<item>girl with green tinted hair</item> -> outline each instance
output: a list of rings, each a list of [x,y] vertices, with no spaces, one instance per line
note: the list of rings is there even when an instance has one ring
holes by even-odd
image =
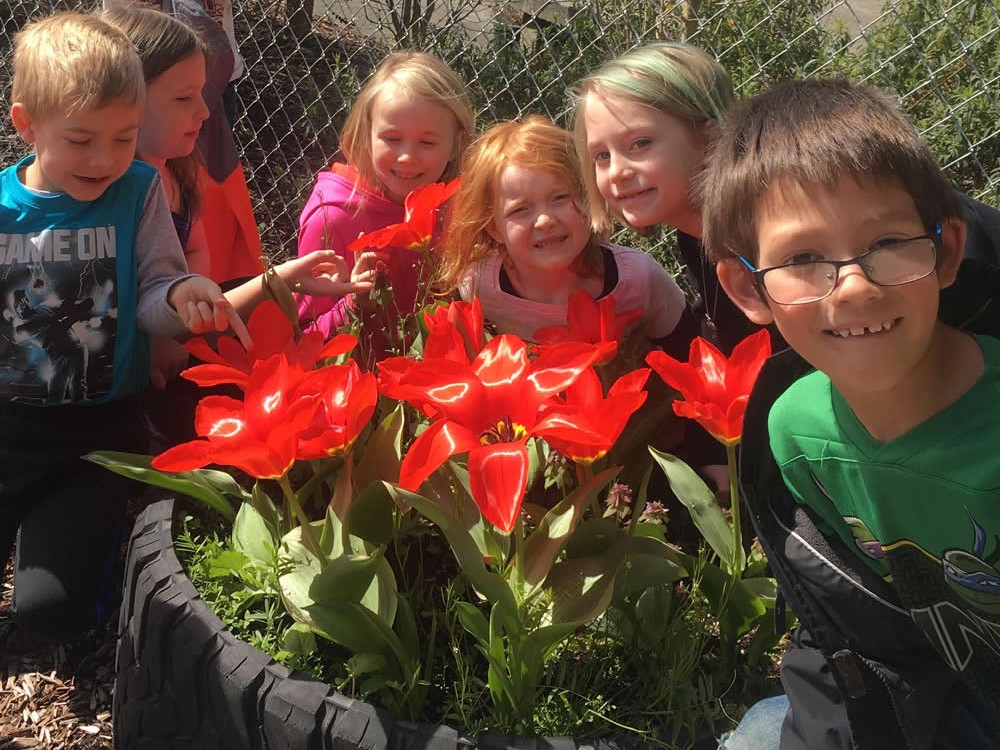
[[[696,46],[679,42],[655,42],[635,49],[606,63],[575,85],[574,139],[582,162],[595,231],[608,233],[616,219],[644,235],[663,225],[677,229],[679,249],[702,301],[696,309],[704,315],[707,331],[727,351],[754,329],[720,288],[713,269],[708,266],[701,251],[701,213],[694,188],[703,169],[706,150],[716,131],[716,123],[736,99],[729,76],[713,57]]]

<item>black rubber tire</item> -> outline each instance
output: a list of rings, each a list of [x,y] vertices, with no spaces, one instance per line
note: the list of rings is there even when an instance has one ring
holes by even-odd
[[[235,638],[203,602],[184,573],[174,551],[171,529],[173,501],[168,499],[151,504],[137,518],[128,546],[119,635],[113,711],[115,750],[471,750],[476,747],[491,750],[617,750],[619,744],[602,741],[577,741],[571,738],[517,738],[505,735],[483,735],[471,740],[448,726],[419,724],[397,720],[391,712],[345,696],[315,679],[289,671],[258,650]]]

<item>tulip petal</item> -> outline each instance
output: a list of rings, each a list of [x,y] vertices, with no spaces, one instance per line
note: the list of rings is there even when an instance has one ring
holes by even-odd
[[[767,329],[762,329],[741,341],[734,349],[727,364],[726,377],[726,393],[732,396],[745,395],[749,394],[764,364],[771,354],[771,342],[770,335]]]
[[[642,391],[646,383],[651,372],[649,368],[639,368],[623,375],[616,380],[609,391],[609,397],[626,393],[634,393]]]
[[[725,391],[727,364],[726,358],[714,344],[700,337],[696,337],[692,342],[690,349],[688,365],[693,367],[700,377],[702,384],[700,397],[715,400],[723,396]]]
[[[294,341],[294,328],[278,304],[273,300],[268,299],[263,301],[255,307],[248,320],[247,325],[253,344],[249,354],[253,359],[263,359],[282,352],[289,341]]]
[[[351,351],[358,344],[358,340],[354,335],[340,333],[334,336],[324,345],[320,352],[319,358],[324,359],[338,357]]]
[[[664,352],[658,350],[648,353],[646,361],[667,385],[678,391],[687,399],[699,399],[703,393],[703,381],[694,367],[686,363],[680,362]]]
[[[190,354],[202,362],[223,365],[229,365],[229,362],[222,357],[213,350],[204,338],[198,337],[184,342],[183,346]]]
[[[178,472],[191,471],[205,466],[212,463],[211,443],[207,440],[200,439],[177,445],[168,449],[152,459],[151,466],[159,471],[172,472]]]
[[[593,345],[579,342],[566,342],[546,349],[532,364],[531,373],[528,378],[540,400],[553,396],[565,390],[588,368],[593,364],[597,355],[597,350]]]
[[[510,533],[514,528],[527,487],[529,461],[525,442],[508,442],[479,447],[469,452],[468,465],[472,496],[486,520],[505,533]]]
[[[466,452],[480,445],[478,436],[459,424],[444,419],[432,424],[419,435],[404,456],[400,469],[399,486],[410,491],[417,491],[424,480],[453,455]]]
[[[396,391],[401,397],[420,407],[426,414],[428,405],[447,418],[478,432],[486,426],[490,415],[485,413],[486,389],[470,368],[450,360],[432,359],[414,364],[402,376]]]
[[[203,387],[207,387],[224,384],[234,384],[244,390],[249,380],[249,373],[224,364],[204,364],[202,365],[195,365],[182,371],[181,376]]]
[[[717,440],[725,444],[734,444],[739,442],[741,425],[733,425],[728,422],[727,417],[718,404],[712,403],[688,401],[674,401],[673,406],[674,413],[679,416],[694,419]]]

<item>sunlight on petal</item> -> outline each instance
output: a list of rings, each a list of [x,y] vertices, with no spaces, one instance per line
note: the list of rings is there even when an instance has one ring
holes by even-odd
[[[211,438],[226,439],[231,439],[236,437],[246,430],[248,426],[244,420],[234,417],[219,420],[213,423],[211,428],[206,436]]]

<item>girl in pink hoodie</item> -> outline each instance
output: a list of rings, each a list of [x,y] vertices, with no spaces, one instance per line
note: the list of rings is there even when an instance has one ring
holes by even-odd
[[[333,249],[352,265],[359,262],[373,265],[366,276],[375,277],[374,259],[381,260],[379,272],[387,272],[393,296],[379,308],[365,293],[338,300],[301,296],[299,310],[303,327],[316,327],[328,336],[360,316],[362,347],[375,362],[392,352],[392,331],[421,304],[417,291],[427,279],[421,254],[407,248],[393,248],[384,254],[365,253],[359,258],[347,248],[358,236],[404,220],[404,199],[414,189],[453,178],[458,172],[460,155],[473,130],[473,109],[464,83],[445,63],[426,53],[403,51],[390,54],[361,89],[342,130],[340,148],[346,161],[321,172],[300,217],[299,257],[321,249]]]

